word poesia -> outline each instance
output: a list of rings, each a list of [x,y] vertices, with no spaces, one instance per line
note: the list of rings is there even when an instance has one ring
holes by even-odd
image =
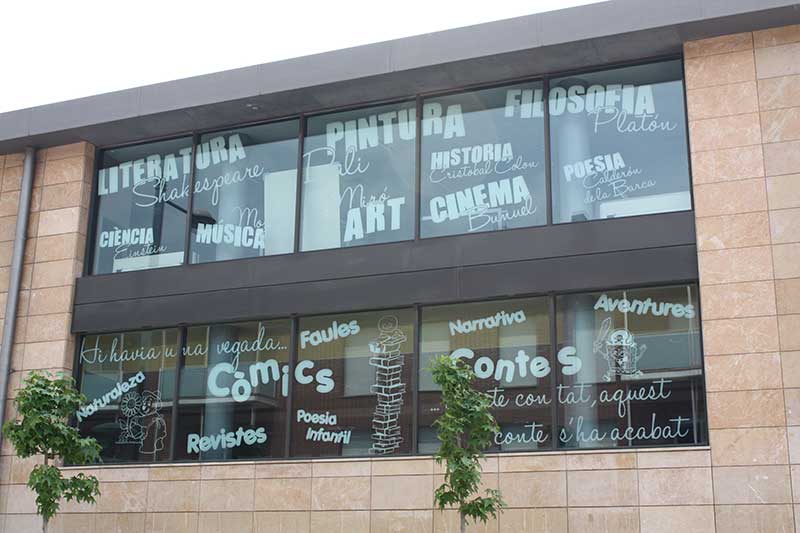
[[[340,443],[349,444],[350,442],[352,430],[331,431],[324,428],[312,429],[314,428],[308,428],[305,438],[308,441],[313,441],[330,442],[336,444]]]
[[[243,247],[259,249],[265,249],[265,229],[260,227],[242,226],[231,224],[209,224],[199,223],[197,228],[196,239],[196,243],[211,244],[230,244],[235,247]]]
[[[145,377],[144,373],[140,371],[126,381],[118,382],[110,391],[95,399],[89,404],[80,408],[76,413],[78,422],[82,421],[86,418],[96,413],[99,409],[107,406],[112,401],[120,399],[122,395],[145,381]]]
[[[523,176],[517,176],[474,186],[442,196],[433,197],[430,201],[431,220],[435,223],[440,223],[449,220],[455,220],[463,216],[469,215],[487,208],[494,208],[510,204],[518,204],[526,201],[531,195]]]
[[[482,163],[488,161],[500,161],[513,159],[513,152],[511,143],[497,143],[455,148],[445,151],[431,152],[431,170],[437,170],[446,169],[452,166],[475,164]]]
[[[360,333],[360,326],[357,320],[352,320],[348,323],[339,323],[335,320],[327,329],[314,331],[308,330],[303,330],[300,335],[300,345],[301,349],[306,347],[309,343],[313,346],[317,346],[321,344]]]
[[[485,329],[491,329],[503,326],[507,326],[523,322],[527,319],[523,310],[520,310],[509,314],[502,310],[494,315],[482,318],[472,320],[462,321],[458,319],[454,322],[449,320],[449,327],[450,335],[463,334]]]
[[[100,233],[99,240],[99,245],[101,248],[110,247],[114,247],[122,245],[145,245],[154,243],[154,235],[153,228],[149,227],[142,227],[140,228],[135,228],[117,229],[109,231],[104,231]]]
[[[631,85],[611,84],[606,86],[598,85],[591,85],[587,88],[581,85],[574,85],[568,88],[555,86],[551,88],[549,94],[549,110],[552,115],[559,115],[566,112],[574,114],[584,112],[591,113],[607,108],[615,108],[620,107],[625,113],[639,116],[656,113],[652,85],[646,85],[637,86]]]
[[[327,411],[324,413],[307,412],[300,408],[296,413],[296,421],[299,422],[327,425],[337,425],[337,416]]]
[[[684,318],[691,319],[695,317],[695,310],[693,304],[683,304],[659,302],[653,302],[650,297],[645,300],[628,300],[624,298],[618,299],[609,298],[605,292],[598,299],[594,306],[594,310],[602,309],[608,312],[612,312],[616,310],[623,313],[631,312],[640,315],[650,313],[655,316],[667,316],[670,312],[674,318]]]
[[[288,384],[290,369],[289,365],[281,365],[274,358],[249,365],[249,378],[246,374],[231,363],[220,363],[211,368],[208,373],[207,386],[209,393],[216,397],[225,397],[230,396],[237,402],[245,402],[251,398],[253,390],[260,384],[281,383],[281,396],[288,397]],[[331,369],[320,369],[313,375],[307,375],[304,371],[314,369],[315,361],[303,360],[298,362],[294,370],[294,380],[304,385],[316,382],[316,390],[320,393],[327,393],[333,390],[335,384],[332,378],[333,373]],[[228,384],[220,385],[219,380],[222,375],[227,375]]]
[[[240,427],[235,431],[227,432],[225,428],[220,429],[219,434],[212,436],[202,436],[198,434],[192,433],[188,435],[187,444],[187,453],[195,453],[206,452],[210,450],[235,448],[243,445],[262,444],[267,441],[266,429],[262,426],[255,429],[246,429]]]
[[[595,156],[575,163],[568,164],[563,167],[564,175],[567,182],[571,182],[573,178],[577,178],[581,179],[587,176],[608,171],[613,171],[626,167],[625,163],[620,153],[616,152],[614,153]]]

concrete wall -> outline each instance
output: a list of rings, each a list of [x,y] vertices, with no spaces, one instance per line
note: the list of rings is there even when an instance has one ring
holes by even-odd
[[[685,54],[710,425],[711,448],[634,451],[509,454],[489,457],[485,465],[485,484],[500,487],[510,507],[497,520],[472,531],[699,533],[795,531],[795,502],[800,498],[800,429],[800,60],[800,25],[686,43]],[[100,478],[103,495],[96,506],[65,504],[53,531],[107,532],[179,531],[338,532],[457,532],[456,513],[432,511],[433,489],[441,480],[440,470],[429,458],[106,467],[91,470]],[[68,330],[72,281],[81,266],[92,161],[90,145],[73,145],[46,150],[39,167],[16,349],[12,385],[26,369],[70,367],[73,355]],[[0,463],[0,508],[5,532],[38,531],[34,501],[24,484],[31,462],[18,460],[5,445]],[[5,155],[0,200],[0,256],[7,272],[21,163],[20,155]]]

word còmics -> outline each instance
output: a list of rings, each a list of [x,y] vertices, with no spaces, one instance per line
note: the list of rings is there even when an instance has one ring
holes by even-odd
[[[207,389],[212,396],[222,398],[230,396],[237,402],[244,402],[250,399],[254,390],[261,384],[280,383],[280,393],[283,397],[287,397],[289,393],[290,366],[286,364],[281,365],[276,359],[270,359],[249,365],[247,373],[231,363],[219,363],[209,369],[207,381]],[[334,388],[333,371],[328,368],[319,369],[313,374],[305,372],[314,370],[315,362],[311,360],[299,360],[294,368],[293,375],[296,382],[303,385],[316,383],[316,391],[322,394],[331,392]]]
[[[235,431],[228,432],[225,428],[220,429],[219,434],[212,436],[204,436],[194,433],[189,434],[187,440],[187,453],[195,453],[206,452],[211,450],[235,448],[243,445],[264,444],[267,440],[266,430],[263,426],[253,429],[240,427]]]
[[[695,309],[693,304],[683,304],[675,303],[655,302],[650,298],[643,300],[636,299],[630,300],[625,298],[617,299],[611,298],[604,292],[598,299],[594,306],[594,310],[601,309],[608,312],[618,311],[625,313],[629,312],[641,315],[650,313],[654,316],[666,316],[671,313],[673,317],[691,319],[696,316]]]
[[[100,409],[107,406],[111,402],[120,399],[122,395],[145,381],[145,377],[144,373],[140,371],[135,375],[125,381],[119,382],[109,391],[104,394],[100,397],[93,400],[92,403],[85,405],[75,412],[79,422],[94,414]]]

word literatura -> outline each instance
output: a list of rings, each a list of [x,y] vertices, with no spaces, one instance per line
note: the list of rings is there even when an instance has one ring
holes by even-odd
[[[211,436],[202,436],[198,434],[192,433],[188,435],[187,444],[187,453],[197,453],[204,452],[221,448],[224,449],[240,447],[243,444],[247,445],[262,444],[267,441],[266,429],[263,427],[252,429],[240,427],[235,431],[228,432],[225,428],[220,429],[219,434]]]

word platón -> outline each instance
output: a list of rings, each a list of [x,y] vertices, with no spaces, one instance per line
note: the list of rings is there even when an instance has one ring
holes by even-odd
[[[347,323],[339,323],[333,320],[332,325],[323,330],[303,330],[300,335],[300,348],[305,348],[309,343],[313,346],[317,346],[323,343],[331,342],[340,338],[345,338],[359,333],[361,328],[357,320],[352,320]]]
[[[109,391],[98,398],[95,398],[91,403],[84,406],[76,411],[77,421],[79,422],[96,413],[99,409],[107,406],[112,401],[119,400],[121,396],[145,381],[145,374],[141,371],[124,382],[119,382]]]
[[[640,315],[650,313],[654,316],[666,316],[671,313],[673,317],[691,319],[695,317],[695,310],[693,304],[685,304],[658,302],[653,302],[650,297],[643,301],[638,299],[630,300],[624,298],[618,299],[611,298],[604,292],[598,299],[594,306],[594,310],[602,309],[608,312],[612,312],[616,310],[623,313],[634,313]]]
[[[239,447],[243,444],[247,445],[262,444],[267,441],[266,428],[260,427],[253,429],[240,427],[235,431],[228,432],[225,428],[220,429],[219,434],[211,436],[203,436],[193,433],[189,433],[187,441],[187,453],[197,453],[215,450],[219,448],[226,449]]]
[[[451,337],[457,334],[464,334],[485,329],[493,329],[502,326],[508,326],[526,321],[526,317],[523,310],[520,310],[510,313],[502,311],[490,316],[482,318],[463,321],[458,319],[454,322],[449,320],[449,329]]]

